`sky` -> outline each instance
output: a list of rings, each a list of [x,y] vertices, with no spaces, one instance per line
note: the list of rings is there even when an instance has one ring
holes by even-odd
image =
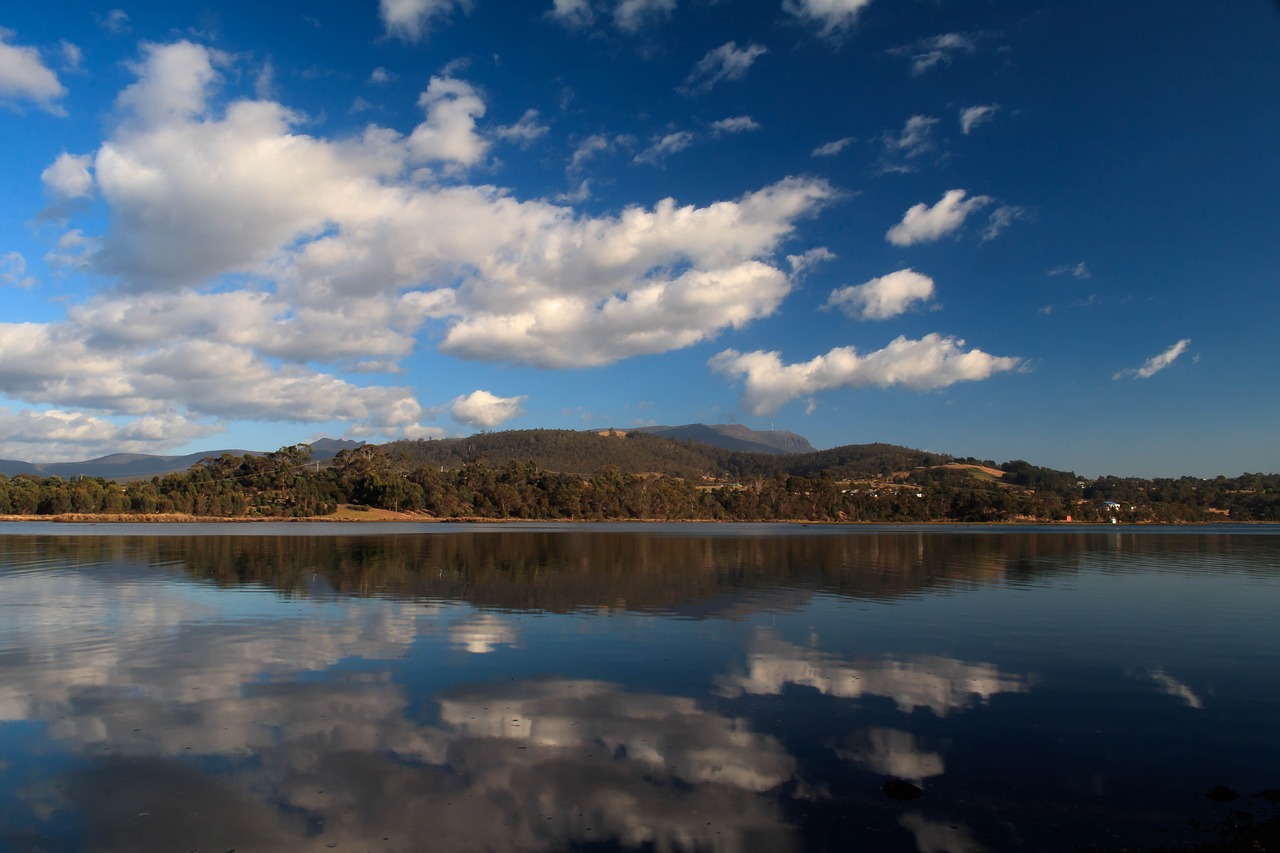
[[[184,453],[216,448],[268,449],[328,436],[377,442],[523,428],[599,429],[702,422],[796,431],[820,448],[879,441],[997,461],[1017,458],[1086,475],[1197,476],[1280,470],[1280,235],[1280,4],[1259,0],[1175,4],[1147,0],[373,0],[183,3],[9,3],[0,18],[0,459],[81,460],[113,452]]]

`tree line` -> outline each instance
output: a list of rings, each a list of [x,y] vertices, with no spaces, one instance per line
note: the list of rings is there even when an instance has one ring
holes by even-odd
[[[343,503],[449,519],[814,521],[819,522],[1037,521],[1150,522],[1280,521],[1280,475],[1248,474],[1238,477],[1158,479],[1103,477],[1092,481],[1018,460],[1002,464],[954,459],[888,445],[865,445],[791,456],[729,452],[635,433],[622,438],[593,436],[645,468],[629,469],[594,453],[591,444],[559,439],[555,431],[523,431],[553,434],[551,443],[535,446],[527,434],[504,439],[497,461],[460,442],[437,448],[437,442],[403,442],[346,449],[324,464],[315,463],[308,445],[295,445],[262,455],[210,457],[184,472],[124,484],[99,478],[43,478],[26,474],[0,479],[0,515],[110,514],[115,515],[182,514],[200,517],[314,517],[330,515]],[[682,474],[651,470],[661,444],[666,445]],[[532,457],[560,457],[567,470],[557,470],[516,454],[521,446]],[[977,466],[998,470],[1003,476],[979,473]]]

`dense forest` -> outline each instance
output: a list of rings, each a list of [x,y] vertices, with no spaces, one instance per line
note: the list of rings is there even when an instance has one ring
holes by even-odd
[[[395,442],[347,449],[323,463],[313,461],[309,445],[294,445],[264,455],[208,457],[185,472],[125,483],[93,478],[0,477],[0,515],[135,514],[181,514],[205,517],[315,517],[333,514],[340,505],[384,509],[442,519],[661,520],[793,520],[823,522],[1027,521],[1146,522],[1280,521],[1280,475],[1246,474],[1238,477],[1157,479],[1104,477],[1092,480],[1016,460],[997,465],[992,460],[962,459],[884,444],[854,445],[811,453],[786,455],[740,452],[637,433],[599,435],[551,429],[484,434],[464,439]]]

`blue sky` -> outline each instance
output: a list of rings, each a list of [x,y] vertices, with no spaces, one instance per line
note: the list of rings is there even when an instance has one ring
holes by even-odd
[[[281,3],[72,3],[6,8],[0,21],[0,458],[77,460],[115,451],[170,453],[221,447],[266,449],[323,436],[379,440],[526,427],[589,428],[732,421],[799,432],[820,447],[880,441],[1000,460],[1020,458],[1085,474],[1198,475],[1280,470],[1277,321],[1280,317],[1280,8],[1260,0],[1204,4],[958,0],[385,0]]]

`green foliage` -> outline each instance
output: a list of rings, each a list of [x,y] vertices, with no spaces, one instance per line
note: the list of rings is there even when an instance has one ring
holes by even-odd
[[[365,445],[340,452],[327,467],[313,463],[308,445],[293,445],[268,454],[207,458],[187,471],[123,485],[97,478],[41,478],[27,474],[0,479],[0,514],[180,513],[203,517],[312,517],[330,514],[342,503],[448,518],[583,520],[792,520],[838,522],[1007,521],[1052,520],[1149,522],[1280,521],[1280,475],[1246,474],[1239,477],[1158,479],[1103,477],[1088,483],[1072,474],[1014,460],[1001,465],[1002,480],[945,464],[952,458],[885,444],[856,445],[794,456],[732,452],[692,442],[680,442],[640,433],[604,436],[566,431],[530,430],[452,440]]]

